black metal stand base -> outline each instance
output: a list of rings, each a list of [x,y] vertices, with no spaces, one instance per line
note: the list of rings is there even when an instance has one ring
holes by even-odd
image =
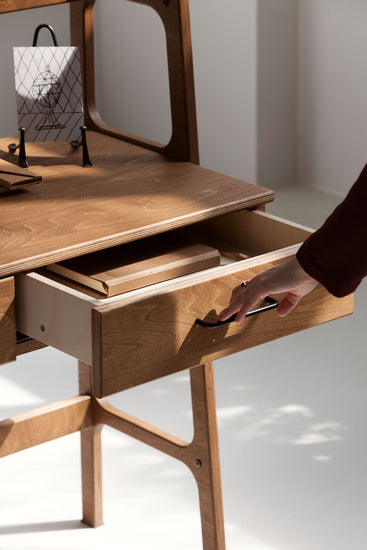
[[[88,127],[84,126],[80,128],[81,130],[81,137],[77,140],[72,140],[71,145],[76,149],[80,147],[81,144],[82,146],[83,163],[83,167],[91,167],[92,163],[89,155],[86,137],[86,132],[87,128]]]
[[[18,165],[23,168],[29,168],[29,165],[26,157],[25,146],[25,131],[24,127],[19,129],[20,135],[20,140],[18,145],[14,143],[9,144],[8,146],[9,152],[13,153],[13,155],[18,148],[19,148],[19,152]]]
[[[23,168],[29,168],[29,164],[27,160],[25,148],[25,131],[24,127],[19,129],[20,135],[20,139],[19,144],[13,143],[8,144],[8,150],[13,154],[19,149],[18,165]],[[77,140],[72,140],[71,145],[76,149],[82,145],[82,151],[83,167],[91,167],[92,163],[89,155],[86,137],[86,132],[87,126],[80,127],[81,133],[81,137]]]

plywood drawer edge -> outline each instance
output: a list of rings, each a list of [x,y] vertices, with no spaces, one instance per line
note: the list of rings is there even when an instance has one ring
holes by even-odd
[[[9,362],[14,361],[16,357],[16,331],[15,308],[15,290],[14,277],[8,277],[0,280],[0,365]]]

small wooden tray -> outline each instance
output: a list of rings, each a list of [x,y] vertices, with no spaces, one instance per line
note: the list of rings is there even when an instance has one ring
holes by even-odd
[[[219,265],[220,261],[220,254],[215,248],[202,244],[182,240],[173,235],[163,234],[79,257],[48,265],[47,269],[64,277],[102,293],[109,297],[139,288]]]

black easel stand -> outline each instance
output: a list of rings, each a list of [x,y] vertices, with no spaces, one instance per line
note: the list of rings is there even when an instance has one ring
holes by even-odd
[[[88,149],[86,137],[86,131],[87,127],[85,125],[80,128],[81,132],[81,136],[79,140],[74,140],[70,143],[76,150],[81,144],[82,146],[83,160],[83,167],[91,167],[92,163],[90,159]]]
[[[9,152],[14,154],[18,148],[19,150],[18,165],[23,168],[29,168],[29,164],[26,157],[25,146],[25,131],[24,127],[19,129],[20,135],[20,140],[19,144],[13,143],[8,145]],[[79,148],[80,145],[82,145],[82,149],[83,167],[91,167],[92,165],[89,154],[88,149],[86,137],[86,128],[88,127],[84,126],[80,128],[81,130],[81,136],[79,140],[72,140],[71,145],[75,148]]]
[[[25,147],[25,131],[24,127],[19,129],[20,135],[20,141],[18,145],[14,143],[9,144],[8,146],[9,152],[13,153],[13,155],[18,148],[19,148],[19,152],[18,165],[23,168],[28,168],[29,166],[26,156]]]
[[[28,168],[29,166],[26,156],[25,147],[25,130],[24,128],[20,128],[20,143],[19,154],[18,163],[20,167],[24,168]]]

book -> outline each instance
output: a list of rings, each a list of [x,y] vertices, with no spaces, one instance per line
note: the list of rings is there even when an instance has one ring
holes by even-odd
[[[199,243],[193,243],[179,239],[169,234],[164,234],[147,238],[49,265],[47,269],[61,276],[102,293],[108,297],[112,296],[215,266],[220,264],[220,254],[215,248]]]

